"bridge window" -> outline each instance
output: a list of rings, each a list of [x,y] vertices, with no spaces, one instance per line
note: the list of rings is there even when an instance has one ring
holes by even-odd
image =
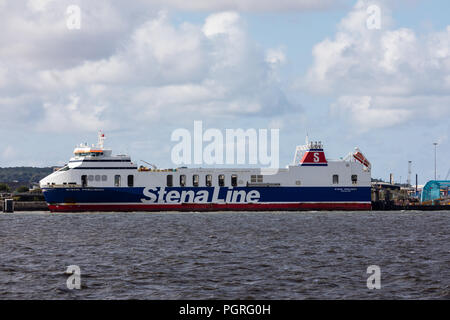
[[[128,175],[128,177],[127,181],[128,187],[133,187],[134,185],[134,175]]]
[[[198,187],[199,185],[199,175],[193,175],[193,185],[194,187]]]
[[[116,187],[120,187],[121,185],[121,176],[119,175],[115,175],[114,180],[114,184]]]
[[[231,177],[231,185],[233,186],[237,186],[237,175],[233,174]]]
[[[186,185],[186,175],[180,175],[180,186],[183,187]]]
[[[221,175],[218,176],[218,182],[219,186],[224,186],[225,184],[225,176],[221,174]]]
[[[332,176],[332,183],[335,184],[339,184],[339,175],[336,174]]]
[[[173,185],[173,175],[167,175],[167,180],[166,182],[168,183],[166,183],[168,187],[172,187]]]
[[[206,174],[205,180],[205,184],[207,187],[211,187],[212,185],[212,175],[208,174],[207,176]]]
[[[351,176],[352,184],[357,184],[357,175],[353,175]]]

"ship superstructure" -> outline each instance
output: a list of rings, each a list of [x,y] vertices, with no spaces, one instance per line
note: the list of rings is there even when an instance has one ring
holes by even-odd
[[[100,132],[97,146],[80,145],[75,148],[74,153],[68,164],[40,181],[41,188],[51,211],[204,211],[227,210],[367,210],[371,208],[371,165],[358,148],[343,159],[335,160],[327,159],[321,142],[309,142],[296,148],[293,164],[274,172],[256,168],[191,168],[159,169],[154,166],[148,167],[135,165],[127,155],[112,155],[112,150],[104,148],[104,134]]]

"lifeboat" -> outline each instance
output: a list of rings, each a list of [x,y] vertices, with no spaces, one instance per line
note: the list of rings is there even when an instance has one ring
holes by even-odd
[[[370,163],[367,159],[358,148],[355,148],[355,152],[353,154],[353,158],[364,165],[365,166],[370,169],[371,168],[371,164]]]

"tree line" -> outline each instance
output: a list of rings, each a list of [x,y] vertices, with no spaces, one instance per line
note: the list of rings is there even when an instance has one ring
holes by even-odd
[[[8,168],[0,168],[0,192],[12,192],[10,191],[24,192],[30,187],[34,184],[37,184],[43,178],[53,172],[53,167],[45,167],[41,168],[37,167],[10,167]]]

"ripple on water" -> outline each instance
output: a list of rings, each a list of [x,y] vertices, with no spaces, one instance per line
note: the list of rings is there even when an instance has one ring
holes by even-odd
[[[238,213],[234,212],[202,213],[100,213],[78,214],[18,213],[0,215],[0,299],[321,299],[413,299],[448,299],[450,295],[450,237],[448,231],[450,212],[292,212]],[[382,289],[373,291],[366,289],[367,267],[374,264],[381,267]],[[81,267],[82,290],[68,290],[66,286],[67,275],[63,273],[73,264]]]

